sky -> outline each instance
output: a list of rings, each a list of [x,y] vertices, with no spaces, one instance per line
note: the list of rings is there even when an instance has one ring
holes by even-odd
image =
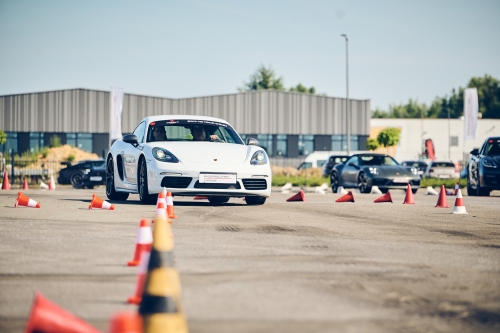
[[[488,74],[500,80],[500,1],[495,0],[343,1],[310,0],[306,1],[284,0],[225,1],[211,0],[144,1],[0,0],[0,95],[80,88],[110,91],[110,87],[122,87],[126,93],[173,98],[193,97],[236,93],[261,65],[272,68],[288,89],[300,83],[328,96],[346,97],[346,65],[348,60],[349,97],[355,99],[370,99],[372,109],[388,110],[389,105],[405,103],[412,99],[429,105],[437,97],[449,96],[453,88],[465,87],[471,78]],[[347,43],[342,34],[349,36]]]

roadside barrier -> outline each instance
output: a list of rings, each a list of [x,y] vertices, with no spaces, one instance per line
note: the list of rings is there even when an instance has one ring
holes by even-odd
[[[455,203],[453,209],[452,214],[468,214],[466,211],[462,196],[461,190],[459,188],[457,194],[455,201]]]
[[[445,188],[443,184],[441,187],[441,188],[436,206],[434,207],[441,208],[448,208],[450,207],[448,203],[447,196],[446,198],[447,193]]]
[[[94,193],[92,197],[92,200],[89,206],[89,210],[93,209],[94,208],[98,208],[108,210],[113,210],[115,209],[114,205],[113,205],[99,197]]]
[[[393,203],[392,197],[390,191],[387,191],[387,193],[380,197],[374,200],[374,203],[381,203],[388,202]]]
[[[298,193],[292,196],[285,201],[290,202],[299,201],[304,202],[306,201],[305,194],[303,190],[300,190]]]
[[[35,208],[39,208],[41,207],[40,203],[39,203],[32,199],[22,194],[22,192],[18,192],[18,196],[16,201],[14,207],[22,206]]]
[[[42,332],[59,333],[98,333],[101,332],[81,319],[61,308],[59,306],[45,298],[39,292],[35,292],[35,297],[29,317],[25,328],[24,333],[38,333]]]
[[[343,203],[344,202],[355,202],[354,196],[352,192],[353,191],[348,191],[347,194],[344,195],[336,200],[335,202]]]
[[[129,261],[127,265],[130,266],[137,266],[141,261],[141,256],[144,251],[150,251],[152,242],[152,232],[150,224],[147,219],[141,219],[138,230],[136,240],[135,252],[134,253],[133,260]]]
[[[407,186],[405,198],[403,204],[415,204],[415,202],[411,187],[411,186],[409,183]]]

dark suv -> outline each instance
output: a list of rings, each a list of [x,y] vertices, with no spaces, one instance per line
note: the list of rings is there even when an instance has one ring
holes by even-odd
[[[333,168],[336,164],[344,163],[349,157],[350,156],[344,155],[330,155],[327,161],[323,164],[322,169],[322,173],[323,177],[330,177],[331,172]]]
[[[68,166],[60,170],[58,174],[57,182],[60,184],[70,184],[76,188],[81,188],[82,186],[83,175],[87,173],[96,168],[103,168],[105,164],[105,161],[101,159],[97,160],[87,160],[81,161],[73,165],[68,162],[61,162],[61,164]]]
[[[492,190],[500,190],[500,137],[489,137],[485,141],[480,149],[474,149],[470,152],[470,156],[468,164],[467,185],[467,192],[469,196],[489,196]]]

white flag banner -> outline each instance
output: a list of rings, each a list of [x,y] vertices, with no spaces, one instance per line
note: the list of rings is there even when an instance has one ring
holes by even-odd
[[[478,97],[476,88],[467,88],[464,92],[464,108],[465,136],[465,140],[476,140],[476,131],[478,115]]]
[[[110,140],[122,139],[121,121],[122,117],[123,101],[124,93],[123,88],[111,88],[110,103]]]

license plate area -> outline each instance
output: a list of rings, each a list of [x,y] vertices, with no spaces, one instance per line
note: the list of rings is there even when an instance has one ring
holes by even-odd
[[[393,183],[397,183],[406,184],[408,183],[408,178],[406,177],[398,177],[393,179]]]
[[[237,176],[236,173],[211,173],[205,172],[207,173],[200,173],[199,176],[199,183],[207,183],[228,184],[235,184],[237,183],[236,178],[237,180]]]
[[[102,181],[102,177],[100,176],[91,176],[90,179],[90,181]]]

